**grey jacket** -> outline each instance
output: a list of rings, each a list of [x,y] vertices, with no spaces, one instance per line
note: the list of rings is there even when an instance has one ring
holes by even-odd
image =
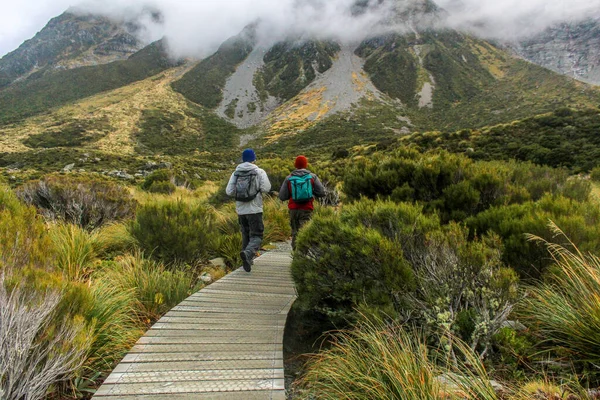
[[[263,202],[262,193],[268,193],[271,188],[271,184],[265,171],[254,164],[246,162],[237,166],[236,171],[246,171],[257,170],[258,172],[259,185],[260,191],[254,200],[247,202],[242,202],[236,201],[236,210],[239,215],[245,215],[261,213],[263,212]],[[235,182],[237,181],[233,172],[226,188],[226,194],[229,196],[235,196]]]
[[[295,169],[284,181],[280,189],[279,194],[279,199],[283,201],[291,200],[291,194],[288,185],[288,178],[291,176],[303,176],[308,174],[312,175],[314,180],[313,191],[313,195],[318,198],[326,196],[325,188],[317,176],[306,169]]]

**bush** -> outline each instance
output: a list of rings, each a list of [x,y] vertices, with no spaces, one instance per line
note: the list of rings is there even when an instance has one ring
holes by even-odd
[[[135,219],[130,226],[130,233],[136,239],[143,251],[158,260],[168,263],[180,262],[187,263],[194,263],[200,260],[206,259],[214,247],[214,233],[213,214],[207,205],[191,203],[187,203],[181,200],[173,201],[156,201],[140,206]]]
[[[171,182],[173,178],[173,175],[171,171],[167,169],[160,169],[153,172],[145,178],[144,182],[140,185],[142,189],[148,191],[152,185],[158,182]]]
[[[176,190],[176,186],[171,182],[166,181],[164,182],[153,182],[150,186],[147,191],[151,193],[166,194],[171,194],[175,192]]]
[[[70,176],[51,175],[41,180],[26,184],[18,190],[18,196],[28,204],[36,206],[45,217],[51,220],[61,220],[78,225],[85,229],[92,230],[112,221],[124,219],[132,216],[135,211],[136,203],[128,189],[109,181],[80,176],[76,177]]]
[[[600,167],[597,167],[591,170],[590,176],[591,180],[596,183],[600,183]]]
[[[400,296],[414,287],[414,276],[399,247],[376,231],[360,227],[352,227],[339,221],[335,215],[322,215],[316,214],[312,220],[299,234],[292,267],[292,271],[299,295],[298,302],[303,309],[313,309],[329,316],[334,322],[344,323],[346,319],[355,317],[355,308],[361,306],[378,313],[394,314]]]
[[[413,262],[418,290],[408,300],[409,307],[404,308],[405,318],[427,328],[426,332],[449,351],[453,351],[452,344],[454,337],[459,337],[469,345],[470,349],[483,359],[491,349],[492,336],[502,327],[517,302],[518,280],[517,274],[511,269],[505,267],[501,261],[501,242],[497,236],[485,237],[481,240],[468,241],[468,229],[456,224],[451,224],[442,231],[427,235],[427,246],[423,247]]]
[[[57,311],[63,295],[57,291],[38,292],[18,287],[7,289],[4,272],[0,277],[0,337],[2,341],[0,348],[0,393],[3,399],[44,399],[50,387],[60,381],[69,379],[83,363],[90,346],[90,333],[80,318],[60,320]]]
[[[600,234],[600,210],[586,202],[582,203],[559,196],[552,196],[548,195],[536,202],[530,202],[506,206],[494,207],[473,217],[469,218],[466,222],[471,231],[471,235],[481,235],[491,231],[499,235],[503,242],[503,254],[502,258],[505,264],[514,268],[522,277],[527,278],[539,279],[553,262],[544,247],[536,242],[527,241],[525,234],[534,234],[550,241],[555,234],[548,228],[547,221],[553,220],[562,226],[569,237],[585,251],[600,252],[600,244],[597,239]]]
[[[391,201],[373,201],[366,198],[352,204],[343,207],[340,215],[341,221],[353,226],[363,226],[377,230],[384,236],[398,243],[401,247],[405,258],[410,262],[414,262],[426,245],[426,235],[431,232],[441,230],[440,219],[435,215],[424,215],[422,206],[405,203],[395,203]]]
[[[46,227],[34,208],[21,203],[13,192],[7,187],[0,183],[0,270],[5,266],[10,266],[18,269],[27,266],[36,265],[40,267],[49,267],[53,261],[52,245],[46,233]]]
[[[351,201],[356,201],[362,197],[388,199],[400,202],[423,202],[426,212],[437,211],[443,222],[460,221],[496,206],[526,202],[530,200],[538,200],[548,194],[555,194],[579,201],[586,201],[591,191],[590,183],[582,179],[570,177],[567,170],[539,167],[528,163],[506,162],[474,162],[463,156],[453,155],[445,152],[421,154],[402,149],[390,156],[377,155],[369,159],[360,161],[355,167],[349,169],[344,179],[344,191]]]

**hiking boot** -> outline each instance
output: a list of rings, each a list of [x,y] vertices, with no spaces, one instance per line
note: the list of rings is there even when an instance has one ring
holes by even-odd
[[[252,258],[244,251],[243,250],[240,254],[243,264],[243,267],[246,272],[250,272],[251,271],[252,263]]]

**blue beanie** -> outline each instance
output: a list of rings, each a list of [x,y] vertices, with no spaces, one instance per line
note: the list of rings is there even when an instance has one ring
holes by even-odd
[[[242,158],[243,162],[252,162],[256,160],[256,156],[255,152],[251,149],[245,149],[242,154]]]

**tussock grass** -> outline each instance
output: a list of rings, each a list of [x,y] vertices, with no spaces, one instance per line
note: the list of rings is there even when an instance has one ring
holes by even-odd
[[[264,220],[265,230],[264,234],[263,245],[269,243],[286,241],[291,235],[291,228],[289,220],[289,214],[286,202],[282,202],[278,199],[265,196],[264,201]]]
[[[194,290],[195,279],[190,274],[180,270],[167,270],[163,264],[145,258],[140,251],[118,258],[114,264],[105,270],[102,279],[122,292],[127,292],[132,290],[137,303],[135,307],[138,318],[148,324],[154,322],[167,311],[192,294]]]
[[[550,243],[536,236],[530,236],[530,240],[545,243],[555,263],[554,272],[547,281],[538,286],[529,288],[530,295],[525,301],[523,314],[530,322],[540,336],[547,339],[548,344],[555,345],[573,352],[580,361],[592,362],[596,364],[600,362],[600,258],[591,254],[583,254],[553,222],[550,226],[554,233],[567,239],[572,251],[561,245]]]
[[[400,327],[385,327],[368,323],[361,323],[354,330],[338,332],[333,338],[332,347],[314,356],[309,363],[307,372],[300,384],[303,389],[303,398],[368,400],[377,399],[420,400],[448,400],[452,399],[495,400],[500,399],[491,384],[485,368],[475,353],[471,352],[469,348],[457,341],[458,352],[461,356],[460,360],[444,363],[434,363],[436,352],[431,350],[420,336]]]
[[[136,241],[130,234],[128,228],[128,223],[124,222],[120,223],[111,223],[98,230],[95,236],[96,243],[96,248],[100,256],[104,256],[108,254],[122,254],[136,250],[135,249]]]
[[[89,232],[82,228],[72,224],[64,223],[59,223],[52,226],[49,231],[49,235],[53,243],[54,250],[56,255],[56,266],[63,274],[68,281],[83,281],[87,280],[93,271],[95,262],[102,245],[98,238],[97,232]]]
[[[93,301],[91,307],[86,313],[86,317],[91,323],[93,330],[93,340],[85,366],[91,371],[110,370],[143,334],[142,324],[136,318],[136,300],[134,288],[123,289],[114,285],[111,279],[98,279],[93,281],[90,290]]]

